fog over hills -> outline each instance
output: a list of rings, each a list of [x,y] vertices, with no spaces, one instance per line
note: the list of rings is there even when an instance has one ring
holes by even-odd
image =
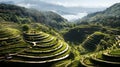
[[[74,7],[66,7],[62,5],[56,4],[51,3],[39,0],[17,0],[19,1],[11,0],[5,0],[7,1],[1,0],[0,2],[8,3],[13,4],[14,4],[28,8],[32,8],[42,11],[51,11],[55,12],[59,14],[63,17],[69,20],[70,21],[71,20],[75,20],[81,18],[85,16],[89,13],[91,13],[104,10],[106,8],[91,8],[78,6]]]

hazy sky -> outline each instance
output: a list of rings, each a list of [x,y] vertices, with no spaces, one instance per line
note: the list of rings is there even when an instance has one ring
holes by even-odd
[[[91,7],[108,7],[116,3],[119,3],[120,1],[120,0],[41,0],[44,1],[49,2],[61,5],[69,7],[74,6],[78,6]]]
[[[119,3],[120,1],[120,0],[40,0],[41,1],[49,2],[50,3],[62,5],[68,7],[80,6],[87,7],[108,7],[116,3]],[[9,0],[0,0],[1,1],[11,1]],[[21,0],[11,0],[14,1],[23,1]],[[39,1],[39,0],[35,0],[37,1]],[[26,0],[28,1],[30,0]],[[36,1],[34,0],[32,0],[34,1]]]

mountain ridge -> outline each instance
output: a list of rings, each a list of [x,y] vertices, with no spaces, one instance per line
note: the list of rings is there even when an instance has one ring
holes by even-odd
[[[25,23],[36,22],[44,24],[48,26],[50,26],[54,28],[55,27],[60,29],[62,26],[61,22],[62,23],[64,23],[68,21],[59,15],[53,12],[49,11],[39,11],[32,9],[27,9],[23,7],[13,5],[9,4],[0,4],[0,11],[1,9],[0,13],[1,12],[0,16],[1,22],[3,21],[7,21],[21,23]]]
[[[89,14],[85,17],[78,21],[78,23],[96,23],[101,24],[107,26],[115,27],[119,27],[120,25],[120,19],[119,21],[120,15],[120,3],[117,3],[115,4],[103,11]]]
[[[106,8],[90,8],[78,6],[79,7],[68,7],[61,5],[59,5],[55,4],[42,1],[31,0],[27,1],[29,0],[22,0],[18,2],[15,1],[14,4],[17,5],[24,7],[31,8],[41,11],[53,11],[59,14],[63,17],[67,19],[70,19],[64,15],[68,15],[72,17],[71,15],[75,15],[74,16],[80,13],[84,13],[85,12],[89,14],[90,13],[97,12],[98,11],[102,11]],[[76,16],[78,17],[74,19],[80,18],[82,17],[78,16]],[[84,16],[86,16],[85,14]]]

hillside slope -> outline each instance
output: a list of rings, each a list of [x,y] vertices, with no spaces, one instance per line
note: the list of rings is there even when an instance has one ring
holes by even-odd
[[[97,31],[109,34],[115,35],[120,33],[120,31],[118,29],[108,28],[110,27],[105,27],[97,25],[79,25],[75,27],[71,29],[70,29],[66,32],[63,34],[65,40],[71,42],[71,43],[75,43],[79,44],[83,42],[87,37],[88,36],[92,34]]]
[[[82,19],[77,22],[80,23],[78,22],[82,23],[95,23],[105,25],[105,26],[118,27],[120,26],[120,19],[119,21],[120,17],[120,3],[116,3],[118,4],[115,4],[112,6],[108,8],[104,11],[93,13],[88,15]]]
[[[0,4],[0,22],[4,21],[8,21],[18,23],[27,23],[36,22],[44,24],[47,26],[50,26],[54,28],[60,29],[64,26],[61,24],[67,22],[67,20],[66,20],[59,15],[55,13],[51,12],[47,11],[49,12],[44,12],[40,11],[42,12],[36,10],[30,9],[26,9],[26,8],[13,5],[7,4]]]
[[[112,46],[113,44],[114,42],[115,44],[115,39],[114,41],[115,37],[114,36],[110,36],[109,34],[102,33],[100,32],[96,32],[92,34],[85,39],[85,40],[82,44],[83,47],[88,51],[96,51],[104,49],[108,49],[107,48]]]

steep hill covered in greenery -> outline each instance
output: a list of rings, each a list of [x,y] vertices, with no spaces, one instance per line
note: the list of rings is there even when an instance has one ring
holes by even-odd
[[[103,11],[90,14],[89,14],[85,17],[82,19],[78,21],[78,23],[85,24],[90,23],[101,24],[107,26],[114,27],[118,27],[119,29],[120,25],[120,19],[119,21],[120,17],[120,3],[117,3],[112,6]]]
[[[53,36],[55,33],[52,31],[54,33],[48,32],[49,28],[42,26],[42,27],[37,24],[18,24],[9,22],[2,22],[0,26],[0,65],[11,66],[19,66],[17,65],[27,66],[32,67],[30,66],[35,66],[39,67],[40,66],[44,66],[51,67],[53,65],[57,65],[56,63],[60,61],[70,60],[71,58],[71,49],[69,45],[61,38],[57,37],[60,35],[58,33],[57,36]]]
[[[109,34],[115,35],[120,33],[119,29],[109,28],[110,27],[105,27],[98,25],[80,25],[75,27],[71,29],[70,29],[67,31],[63,33],[63,36],[66,41],[72,42],[78,44],[82,43],[87,37],[97,31]]]
[[[84,54],[92,52],[95,52],[107,49],[108,48],[113,46],[113,45],[116,41],[115,37],[116,35],[120,35],[120,30],[118,29],[107,27],[99,25],[95,25],[92,24],[88,25],[80,25],[66,31],[65,29],[65,32],[62,32],[64,38],[66,42],[67,42],[73,47],[81,53],[79,54]]]
[[[84,55],[83,56],[81,60],[80,61],[82,67],[97,67],[95,66],[104,67],[116,66],[120,66],[120,58],[119,60],[120,56],[120,51],[119,53],[120,49],[119,45],[120,43],[120,36],[116,36],[116,43],[114,43],[112,47],[110,47],[105,50],[99,51],[100,52],[95,52]]]
[[[105,49],[107,49],[107,48],[112,46],[113,44],[114,42],[115,44],[115,37],[108,34],[102,33],[100,32],[96,32],[88,36],[82,44],[83,47],[88,51],[97,51]]]
[[[26,8],[13,5],[7,4],[0,4],[0,22],[7,21],[18,23],[23,24],[27,23],[36,22],[44,24],[47,26],[49,26],[53,28],[59,29],[63,28],[67,21],[67,20],[63,18],[59,15],[50,11],[46,11],[42,12],[44,11],[39,11],[31,9],[26,9]]]

